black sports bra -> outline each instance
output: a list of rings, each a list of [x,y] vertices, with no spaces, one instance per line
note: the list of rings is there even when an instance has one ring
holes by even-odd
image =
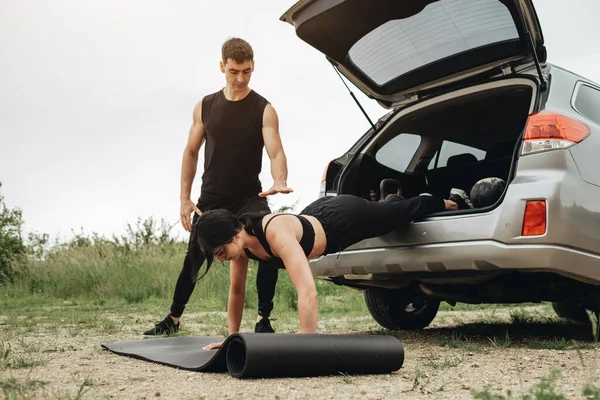
[[[262,218],[255,224],[254,233],[266,252],[273,259],[281,260],[273,254],[269,245],[266,239],[266,231],[269,224],[275,217],[282,215],[295,215],[301,222],[303,229],[303,233],[299,243],[307,257],[313,249],[315,240],[315,232],[311,223],[303,216],[292,214],[275,214],[266,224],[264,230],[262,230]],[[256,256],[246,248],[244,251],[249,258],[259,261],[271,261],[261,259]]]

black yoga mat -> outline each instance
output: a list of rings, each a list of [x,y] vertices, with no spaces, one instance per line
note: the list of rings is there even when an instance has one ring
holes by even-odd
[[[103,344],[102,347],[118,354],[133,357],[182,369],[207,372],[229,372],[232,376],[240,378],[317,376],[337,374],[372,374],[389,373],[400,369],[404,361],[404,348],[398,339],[392,336],[378,335],[292,334],[266,333],[238,333],[228,336],[219,350],[202,350],[202,347],[211,343],[224,341],[223,337],[173,337]]]

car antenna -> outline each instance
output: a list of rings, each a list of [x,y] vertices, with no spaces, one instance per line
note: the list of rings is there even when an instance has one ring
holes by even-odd
[[[374,131],[376,130],[375,126],[362,106],[348,86],[342,77],[338,69],[334,63],[332,61],[332,65],[334,69],[348,90],[351,96],[354,100],[372,127]]]

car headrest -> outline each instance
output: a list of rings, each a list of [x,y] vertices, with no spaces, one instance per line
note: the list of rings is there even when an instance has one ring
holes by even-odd
[[[463,153],[465,154],[460,154],[449,157],[447,161],[447,166],[450,167],[457,167],[464,166],[470,164],[475,163],[478,161],[475,155],[474,155],[470,153]]]

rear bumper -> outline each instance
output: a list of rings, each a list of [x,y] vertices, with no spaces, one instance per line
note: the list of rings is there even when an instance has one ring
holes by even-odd
[[[343,251],[325,256],[310,262],[310,267],[314,277],[321,278],[343,276],[350,278],[354,276],[367,280],[371,274],[399,275],[409,278],[411,273],[433,272],[437,275],[449,272],[482,271],[493,272],[511,271],[530,272],[551,272],[588,283],[600,284],[600,255],[585,252],[575,249],[551,245],[529,245],[525,244],[509,245],[489,240],[482,241],[456,242],[448,244],[437,244],[406,247],[391,247]]]

